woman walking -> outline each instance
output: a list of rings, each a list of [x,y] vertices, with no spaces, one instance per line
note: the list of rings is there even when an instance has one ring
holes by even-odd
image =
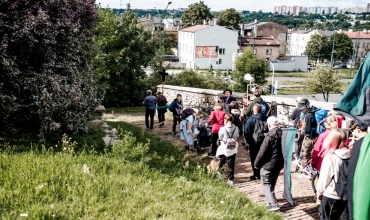
[[[348,201],[346,201],[341,198],[336,190],[336,184],[338,184],[342,164],[345,160],[349,160],[350,156],[350,151],[346,144],[347,140],[347,136],[344,130],[336,128],[336,129],[331,130],[326,140],[328,144],[323,154],[324,157],[321,168],[320,175],[317,186],[317,197],[318,201],[321,201],[320,212],[320,219],[325,219],[335,220],[340,219],[342,213],[347,206]]]
[[[218,133],[220,129],[224,124],[224,118],[226,113],[224,112],[223,111],[223,104],[219,103],[215,105],[215,111],[212,111],[210,117],[207,122],[206,125],[206,127],[211,124],[213,124],[212,127],[212,151],[207,155],[211,158],[215,158],[214,157],[216,154],[218,146],[217,144],[218,140]]]
[[[159,126],[160,128],[164,126],[165,117],[165,113],[167,112],[168,105],[167,107],[167,101],[166,97],[162,94],[163,93],[159,91],[156,93],[157,97],[157,104],[158,120],[160,125]]]

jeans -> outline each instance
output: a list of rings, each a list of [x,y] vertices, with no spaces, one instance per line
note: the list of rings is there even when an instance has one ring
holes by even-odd
[[[176,133],[174,132],[176,132],[176,127],[178,122],[180,125],[181,120],[179,116],[176,116],[174,113],[173,118],[172,132]]]
[[[295,146],[294,144],[295,150],[295,158],[298,160],[300,157],[300,153],[302,145],[302,141],[295,141]]]
[[[155,111],[154,109],[152,110],[146,110],[145,114],[145,118],[146,128],[153,129],[154,117]],[[149,116],[150,118],[150,127],[149,124]]]
[[[253,173],[254,176],[260,178],[260,170],[255,168],[254,163],[260,149],[261,144],[257,143],[258,144],[252,144],[249,146],[250,154],[251,163],[252,167]]]
[[[212,155],[215,156],[218,148],[217,141],[218,143],[218,137],[219,139],[218,133],[212,133]]]
[[[234,170],[235,164],[236,154],[233,155],[229,157],[224,156],[226,155],[221,155],[220,158],[219,168],[222,168],[226,162],[227,160],[228,168],[228,176],[229,180],[233,180],[234,178]]]
[[[320,219],[323,220],[339,220],[343,212],[347,206],[348,201],[338,200],[330,198],[323,196],[322,198],[322,202],[319,209],[320,215]]]
[[[269,171],[262,168],[261,168],[260,172],[262,185],[263,185],[263,189],[265,196],[266,201],[268,202],[270,206],[277,206],[278,204],[275,194],[275,192],[274,192],[277,180],[281,170]]]
[[[159,123],[160,123],[165,121],[165,114],[167,110],[165,109],[157,109],[158,115],[158,119]]]

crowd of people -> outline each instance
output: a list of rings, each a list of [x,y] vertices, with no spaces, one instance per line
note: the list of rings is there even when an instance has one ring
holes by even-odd
[[[316,188],[317,200],[320,205],[319,211],[321,219],[351,219],[351,202],[347,202],[351,197],[351,176],[355,172],[351,168],[351,155],[359,152],[359,144],[367,134],[367,129],[361,128],[355,121],[351,121],[348,132],[341,128],[344,117],[332,111],[323,110],[311,105],[309,100],[300,97],[296,99],[297,105],[290,118],[297,130],[294,147],[294,162],[303,166],[309,165],[320,174]],[[205,128],[211,126],[211,149],[208,153],[208,157],[220,161],[217,174],[222,177],[221,170],[227,162],[227,169],[228,184],[233,185],[235,161],[238,150],[238,137],[243,136],[242,142],[249,151],[253,173],[250,177],[250,181],[261,180],[266,201],[268,202],[270,211],[276,211],[280,209],[274,193],[278,177],[284,166],[284,159],[282,151],[282,132],[278,118],[268,115],[270,106],[261,98],[262,92],[258,88],[253,92],[254,98],[252,102],[247,95],[243,95],[243,103],[239,104],[232,95],[232,91],[227,89],[219,97],[218,101],[205,124]],[[173,113],[172,135],[176,135],[176,128],[179,127],[180,138],[186,142],[183,150],[194,150],[194,140],[199,132],[198,126],[203,117],[202,113],[184,109],[181,93],[168,104],[166,97],[158,91],[156,97],[152,95],[151,91],[147,91],[147,96],[143,103],[146,107],[145,120],[147,129],[152,131],[155,108],[157,108],[160,127],[164,126],[165,119],[164,114],[168,110]]]

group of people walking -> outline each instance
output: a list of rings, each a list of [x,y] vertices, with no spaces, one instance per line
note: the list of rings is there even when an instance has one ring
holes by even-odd
[[[316,170],[320,172],[319,180],[316,187],[317,195],[317,200],[320,204],[319,210],[321,219],[351,219],[351,205],[348,201],[351,197],[351,183],[354,174],[350,164],[355,162],[351,161],[351,154],[358,153],[359,149],[358,143],[367,135],[367,129],[360,128],[356,122],[352,121],[348,132],[340,128],[344,117],[328,111],[318,122],[319,116],[323,111],[311,105],[309,101],[298,97],[296,109],[290,117],[298,131],[294,146],[295,154],[295,162],[304,166],[309,164]],[[249,180],[261,180],[266,201],[268,202],[270,211],[278,211],[279,207],[274,191],[278,177],[284,166],[284,159],[282,151],[282,130],[278,119],[274,116],[267,117],[270,106],[261,98],[262,92],[257,89],[252,93],[255,97],[251,103],[248,96],[243,96],[243,103],[241,107],[232,95],[232,90],[224,90],[208,119],[205,126],[212,125],[211,149],[208,153],[209,157],[219,160],[219,168],[218,175],[221,176],[221,170],[227,162],[228,185],[233,185],[236,155],[238,151],[238,144],[237,140],[242,133],[244,137],[244,143],[249,151],[253,173]],[[197,130],[195,125],[203,118],[203,114],[193,112],[185,118],[181,118],[183,111],[182,97],[180,93],[168,106],[167,100],[164,108],[162,98],[167,99],[159,92],[155,98],[149,92],[143,103],[146,107],[146,126],[148,130],[153,130],[153,120],[155,108],[158,108],[158,119],[160,127],[164,126],[164,113],[169,109],[173,114],[172,135],[176,135],[176,130],[178,123],[180,128],[180,137],[188,143],[183,150],[191,150]],[[324,128],[322,132],[319,132],[320,128]],[[353,138],[348,138],[351,133]]]

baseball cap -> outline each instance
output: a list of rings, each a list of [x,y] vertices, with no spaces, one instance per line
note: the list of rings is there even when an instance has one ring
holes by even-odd
[[[279,125],[279,121],[278,118],[274,117],[276,116],[272,116],[268,118],[267,121],[268,124],[277,125]]]
[[[307,108],[310,108],[310,102],[306,99],[304,98],[302,99],[298,102],[297,107],[297,108],[295,109],[300,110]]]

